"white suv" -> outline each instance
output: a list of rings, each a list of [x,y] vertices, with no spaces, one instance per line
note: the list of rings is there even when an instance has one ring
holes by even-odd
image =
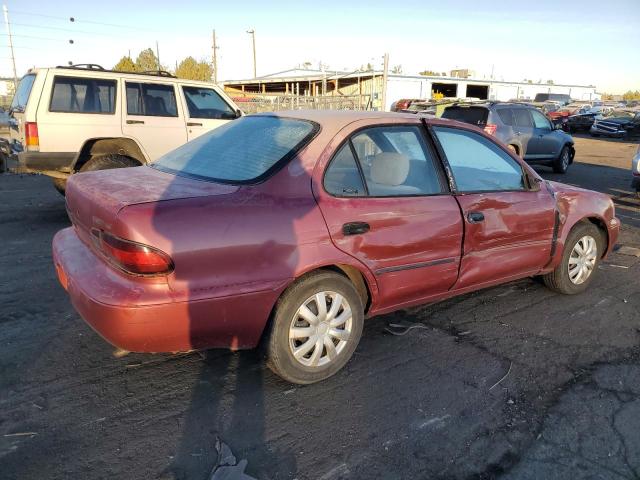
[[[31,70],[20,81],[10,109],[10,141],[8,146],[23,171],[40,173],[53,177],[56,188],[63,192],[68,176],[77,172],[134,166],[145,164],[206,132],[242,115],[241,111],[219,87],[211,83],[178,79],[165,72],[132,73],[105,70],[96,65],[78,65],[74,66]]]

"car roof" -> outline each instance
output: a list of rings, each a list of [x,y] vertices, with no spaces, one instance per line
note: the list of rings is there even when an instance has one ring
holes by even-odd
[[[359,120],[373,120],[378,119],[382,121],[387,120],[397,121],[399,119],[411,120],[411,123],[415,123],[418,118],[416,115],[408,113],[392,112],[360,111],[334,110],[290,110],[286,111],[270,112],[259,113],[253,115],[272,116],[286,118],[290,118],[313,121],[322,126],[342,127]]]

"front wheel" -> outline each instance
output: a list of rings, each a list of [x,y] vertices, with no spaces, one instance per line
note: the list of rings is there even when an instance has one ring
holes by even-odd
[[[326,379],[340,370],[350,359],[358,344],[362,333],[364,314],[363,303],[357,291],[348,278],[333,272],[322,272],[306,276],[287,289],[276,305],[275,313],[267,339],[267,365],[275,373],[289,382],[300,384],[310,384]]]
[[[583,292],[590,284],[604,252],[604,240],[602,232],[594,224],[584,223],[576,226],[569,234],[565,243],[561,262],[552,272],[543,276],[543,281],[547,287],[557,292],[570,295]]]
[[[562,149],[559,156],[554,162],[553,167],[553,172],[563,174],[567,172],[571,160],[570,149],[566,144]]]

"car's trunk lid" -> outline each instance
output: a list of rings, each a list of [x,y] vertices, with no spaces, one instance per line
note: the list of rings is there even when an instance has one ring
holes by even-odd
[[[67,184],[66,193],[67,210],[74,225],[79,232],[87,234],[94,228],[109,231],[117,230],[117,217],[119,212],[127,206],[145,203],[158,202],[197,197],[229,194],[239,190],[237,186],[221,184],[182,177],[159,171],[146,166],[82,173],[71,176]]]

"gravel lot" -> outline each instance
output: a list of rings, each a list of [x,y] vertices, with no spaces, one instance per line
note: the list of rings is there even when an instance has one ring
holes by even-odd
[[[1,175],[0,182],[0,470],[2,479],[208,479],[217,461],[216,438],[227,443],[237,458],[249,462],[245,473],[259,479],[488,478],[529,479],[640,479],[640,258],[615,252],[603,265],[589,292],[572,298],[553,294],[537,281],[528,279],[443,302],[369,320],[354,358],[342,372],[321,384],[297,388],[278,379],[260,363],[256,352],[211,351],[181,355],[130,355],[116,359],[113,349],[84,324],[72,308],[63,289],[57,284],[49,247],[54,232],[68,225],[63,200],[44,176]],[[606,192],[614,197],[623,227],[620,244],[640,248],[640,202],[630,194],[630,161],[638,143],[576,138],[577,159],[567,175],[555,175],[541,167],[544,177]],[[419,326],[401,337],[384,332],[389,322],[416,322]]]

